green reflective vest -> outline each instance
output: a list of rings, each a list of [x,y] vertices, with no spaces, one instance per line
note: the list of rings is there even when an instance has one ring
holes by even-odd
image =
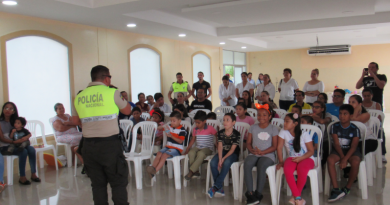
[[[172,83],[173,91],[174,93],[181,92],[186,93],[187,91],[188,83],[187,81],[183,81],[183,83],[174,82]]]
[[[116,119],[119,113],[119,109],[115,103],[114,96],[116,89],[103,85],[96,85],[88,87],[76,96],[74,103],[76,110],[82,123],[100,121]]]

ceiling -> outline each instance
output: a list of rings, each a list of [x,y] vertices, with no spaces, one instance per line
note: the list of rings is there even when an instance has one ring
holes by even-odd
[[[221,47],[228,50],[243,51],[259,51],[304,48],[317,46],[317,37],[319,46],[342,44],[356,45],[390,43],[390,0],[17,0],[19,5],[13,6],[0,5],[0,11],[5,12],[38,17],[138,33]],[[128,23],[137,23],[136,28],[127,28]],[[177,36],[184,32],[187,36],[183,38]],[[227,42],[222,47],[218,42]],[[244,45],[247,49],[241,49]]]

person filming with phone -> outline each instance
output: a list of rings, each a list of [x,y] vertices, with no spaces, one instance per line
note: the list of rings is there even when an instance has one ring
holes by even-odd
[[[373,96],[372,100],[378,103],[383,107],[383,91],[387,81],[386,75],[378,74],[379,66],[376,62],[371,62],[368,66],[368,68],[364,68],[362,74],[361,78],[358,81],[356,85],[356,89],[361,89],[364,85],[364,89],[369,88],[373,91]]]

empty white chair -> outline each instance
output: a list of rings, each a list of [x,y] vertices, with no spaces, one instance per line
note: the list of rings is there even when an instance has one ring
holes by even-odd
[[[135,177],[136,181],[136,185],[137,189],[142,189],[142,161],[149,159],[150,159],[153,151],[155,136],[157,129],[157,123],[149,121],[144,121],[139,123],[133,127],[132,138],[132,145],[131,150],[135,150],[137,134],[137,130],[141,127],[142,135],[142,146],[141,151],[140,153],[130,152],[131,153],[125,155],[127,161],[132,161],[134,164]],[[129,166],[129,170],[130,168],[130,164],[128,164]]]
[[[57,142],[57,139],[56,132],[53,126],[53,121],[52,123],[49,119],[49,122],[53,130],[53,133],[56,144],[56,149],[55,147],[56,153],[53,155],[58,155],[58,147],[60,146],[64,146],[65,154],[65,155],[67,159],[67,165],[68,167],[72,167],[72,152],[70,144]]]
[[[274,109],[275,112],[279,115],[280,119],[284,119],[284,117],[285,117],[287,113],[286,110],[280,109]]]
[[[307,176],[310,178],[311,187],[312,199],[312,204],[320,204],[319,199],[319,192],[322,192],[322,175],[320,151],[319,149],[317,152],[319,156],[315,158],[315,164],[314,168],[309,171]],[[322,134],[321,130],[317,127],[312,125],[301,125],[301,129],[305,132],[310,133],[311,138],[313,137],[314,133],[317,133],[318,137],[318,146],[320,149],[322,140]],[[284,172],[283,168],[281,168],[277,171],[276,178],[277,191],[278,199],[278,203],[280,199],[280,193],[282,178]],[[293,175],[297,175],[297,171],[295,171]],[[290,191],[289,187],[288,186],[288,195]],[[286,158],[287,156],[289,154],[286,154]],[[286,151],[285,148],[284,151]]]
[[[257,120],[257,110],[252,108],[247,108],[247,111],[249,115],[253,118],[255,119],[253,120]]]
[[[361,189],[362,199],[368,199],[367,180],[367,176],[365,154],[364,152],[365,148],[365,140],[367,128],[366,127],[363,123],[354,121],[350,122],[354,124],[360,129],[361,134],[361,138],[363,142],[362,153],[362,161],[360,162],[359,169],[358,178],[359,188]],[[327,165],[326,163],[325,177],[324,194],[329,196],[331,183]],[[332,138],[330,134],[330,130],[332,125],[336,123],[337,122],[333,122],[328,125],[327,132],[329,137]],[[329,140],[329,153],[331,152],[332,146],[331,141],[333,140]],[[336,170],[338,170],[338,164],[336,164]],[[348,166],[350,166],[349,163]]]
[[[172,167],[173,169],[173,173],[175,180],[175,188],[177,189],[181,189],[181,180],[180,182],[181,171],[180,164],[181,160],[185,159],[187,155],[182,155],[167,159],[168,173],[168,177],[171,178],[172,178]],[[190,122],[186,121],[181,121],[181,125],[186,129],[187,133],[187,141],[186,145],[185,142],[186,140],[183,141],[183,147],[184,147],[183,151],[190,148],[187,147],[188,145],[190,133],[192,129]],[[167,141],[167,137],[165,131],[164,134],[164,138],[163,147],[165,147]]]
[[[303,115],[307,114],[311,114],[312,113],[312,109],[303,109],[302,112]]]
[[[230,113],[234,113],[235,111],[234,107],[230,106],[220,106],[216,108],[215,108],[214,112],[217,113],[225,113],[223,114]]]
[[[381,145],[383,141],[384,131],[383,124],[385,117],[384,113],[382,111],[378,110],[371,109],[367,109],[368,113],[369,112],[371,116],[379,119],[380,116],[381,125],[380,136],[380,138],[378,138],[378,147],[376,151],[375,155],[377,166],[378,168],[382,168],[383,165],[382,160],[382,147]]]
[[[142,112],[141,117],[145,120],[152,118],[151,117],[149,113]]]
[[[37,127],[38,125],[40,128],[42,141],[43,143],[43,147],[39,148],[35,148],[37,156],[39,156],[39,160],[40,164],[39,168],[43,168],[44,166],[43,152],[45,151],[52,150],[54,155],[56,170],[58,170],[57,157],[56,155],[57,153],[54,145],[48,145],[46,139],[44,125],[41,121],[35,120],[29,120],[26,125],[26,129],[28,129],[29,130],[31,134],[30,141],[31,146],[36,145],[38,145],[37,140],[38,136],[36,135]],[[38,165],[36,168],[37,172],[37,176],[38,174]]]
[[[284,119],[277,118],[273,118],[271,124],[277,126],[279,128],[283,128],[284,126]]]
[[[240,143],[239,145],[240,149],[240,153],[239,160],[231,165],[230,169],[232,177],[233,187],[233,191],[234,199],[238,201],[239,189],[239,170],[240,166],[243,162],[244,159],[242,146],[245,134],[249,132],[250,125],[246,123],[240,122],[236,122],[234,128],[235,129],[240,132],[241,137],[240,138]],[[208,163],[207,169],[206,184],[206,194],[209,189],[210,181],[211,178],[211,183],[213,183],[213,179],[211,175],[211,170],[210,166],[211,158]],[[228,179],[229,175],[227,175],[225,179],[225,187],[226,185],[226,179]]]

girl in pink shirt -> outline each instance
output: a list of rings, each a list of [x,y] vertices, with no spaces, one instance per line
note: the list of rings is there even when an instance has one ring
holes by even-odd
[[[243,103],[238,103],[236,106],[236,113],[237,115],[236,122],[243,122],[249,124],[251,127],[255,122],[255,121],[247,112],[247,106]],[[244,137],[244,143],[243,148],[245,151],[246,147],[246,141],[248,134],[249,133],[245,133],[243,137]]]

